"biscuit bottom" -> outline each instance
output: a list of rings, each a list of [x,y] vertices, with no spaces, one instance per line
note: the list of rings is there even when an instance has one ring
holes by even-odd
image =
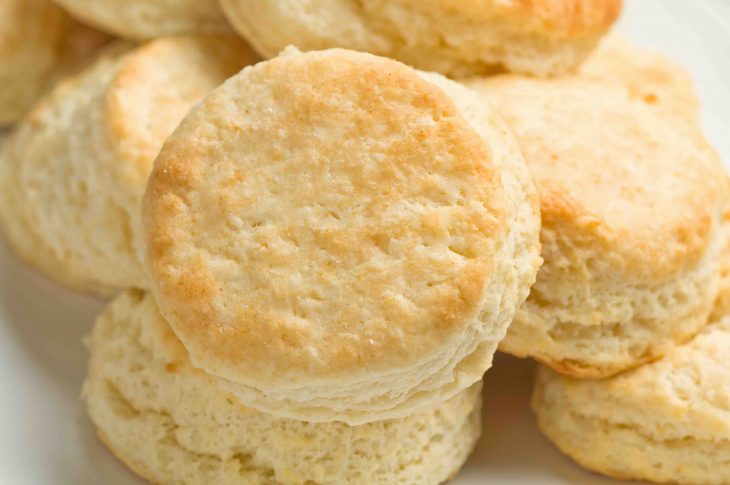
[[[91,359],[84,394],[89,414],[101,439],[117,457],[139,475],[156,484],[287,484],[404,483],[435,484],[452,478],[464,463],[480,434],[481,382],[436,407],[405,418],[352,426],[337,422],[315,424],[273,417],[241,406],[232,396],[221,390],[213,377],[191,366],[185,349],[159,314],[153,298],[143,292],[129,291],[117,297],[97,320],[90,341]]]
[[[730,316],[712,324],[689,344],[675,348],[664,359],[610,379],[599,381],[584,381],[560,375],[545,367],[539,370],[532,403],[541,430],[562,451],[586,468],[618,478],[647,480],[660,483],[730,484],[730,349]]]

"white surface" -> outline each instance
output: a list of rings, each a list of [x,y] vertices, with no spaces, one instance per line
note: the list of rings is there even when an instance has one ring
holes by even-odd
[[[103,307],[103,302],[64,291],[25,268],[10,255],[6,246],[0,242],[0,483],[17,485],[42,484],[79,485],[133,485],[142,483],[111,457],[96,440],[79,398],[86,358],[81,339],[88,331],[95,316]],[[483,438],[467,466],[454,483],[458,485],[495,484],[569,484],[596,485],[616,482],[583,471],[562,456],[538,433],[528,408],[532,363],[500,355],[486,379]],[[708,134],[726,161],[730,156],[730,0],[626,0],[626,10],[620,27],[629,37],[667,52],[691,69],[700,87],[704,110],[703,119]]]

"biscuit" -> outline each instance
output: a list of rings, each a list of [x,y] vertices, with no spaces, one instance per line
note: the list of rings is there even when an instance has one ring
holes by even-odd
[[[561,372],[580,377],[605,377],[660,357],[675,344],[687,341],[706,324],[718,292],[720,253],[726,239],[727,223],[722,217],[729,184],[719,159],[694,124],[683,121],[630,96],[625,89],[608,83],[577,78],[544,80],[505,76],[469,83],[489,101],[496,101],[517,136],[542,198],[542,243],[544,263],[529,297],[514,321],[500,348],[518,356],[531,356]]]
[[[221,11],[217,1],[213,0],[54,0],[71,14],[82,21],[105,31],[124,38],[135,40],[145,40],[160,37],[189,34],[212,34],[216,35],[231,34],[232,30]]]
[[[140,204],[152,164],[164,141],[192,106],[254,56],[243,43],[231,38],[186,37],[157,40],[132,51],[125,44],[116,44],[94,64],[74,78],[64,81],[34,108],[5,143],[0,160],[0,218],[9,241],[21,258],[59,282],[74,288],[105,294],[120,288],[148,286],[136,252],[141,245]]]
[[[560,375],[547,368],[539,368],[532,400],[532,404],[541,431],[565,453],[586,468],[622,479],[641,479],[659,483],[730,484],[730,464],[727,459],[730,454],[730,315],[710,325],[690,343],[671,349],[663,359],[609,379],[597,381],[583,381]]]
[[[49,89],[54,81],[78,68],[97,48],[109,41],[108,37],[75,21],[49,0],[3,0],[0,4],[0,84],[0,126],[9,125],[19,120],[37,99]]]
[[[581,66],[579,72],[581,77],[602,80],[624,86],[629,92],[631,96],[649,105],[664,109],[687,119],[695,121],[699,120],[699,102],[696,88],[690,73],[682,66],[661,54],[641,47],[615,34],[606,38]]]
[[[221,0],[221,5],[232,24],[263,57],[273,57],[290,43],[305,51],[338,47],[369,52],[397,59],[420,69],[439,72],[455,77],[489,73],[500,70],[541,75],[560,74],[574,69],[590,52],[618,17],[622,6],[622,0],[535,0],[531,1],[471,0],[458,2],[443,0],[368,0],[357,2],[346,0],[272,0],[264,2],[253,0]]]
[[[273,417],[244,407],[218,386],[215,379],[192,366],[183,347],[159,313],[151,295],[132,290],[121,294],[98,319],[89,342],[91,355],[88,377],[83,392],[89,414],[101,438],[114,454],[138,474],[155,484],[281,484],[438,484],[456,475],[472,449],[480,433],[480,382],[445,402],[402,419],[377,422],[353,427],[337,422],[316,424]]]
[[[539,265],[539,221],[537,195],[513,136],[499,117],[468,90],[436,74],[422,74],[396,61],[342,49],[305,53],[291,49],[282,56],[246,69],[216,90],[184,120],[162,149],[150,178],[143,207],[147,262],[153,291],[162,311],[190,353],[193,364],[230,382],[230,386],[247,405],[278,416],[313,421],[338,420],[353,424],[404,416],[446,400],[481,379],[518,306],[524,300]]]

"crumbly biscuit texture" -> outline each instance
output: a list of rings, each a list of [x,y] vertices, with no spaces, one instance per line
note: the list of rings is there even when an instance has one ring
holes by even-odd
[[[243,43],[231,38],[203,37],[182,37],[157,40],[136,49],[124,44],[116,44],[92,66],[77,76],[62,83],[33,109],[3,147],[0,169],[0,216],[9,240],[22,258],[56,280],[71,287],[103,294],[122,288],[147,286],[145,275],[137,256],[141,245],[140,204],[152,163],[164,141],[191,107],[219,84],[256,57]]]
[[[0,4],[0,84],[0,127],[9,125],[19,121],[37,99],[43,95],[59,78],[76,70],[102,45],[108,42],[108,37],[72,19],[64,11],[49,0],[3,0]]]
[[[264,2],[253,0],[222,0],[221,4],[232,24],[264,57],[272,57],[289,44],[308,50],[341,47],[370,52],[400,60],[418,68],[459,77],[503,70],[541,75],[560,74],[574,69],[587,55],[617,18],[622,6],[621,0],[544,0],[532,1],[472,0],[455,2],[451,0],[303,0],[273,0]]]
[[[455,476],[480,434],[480,382],[446,402],[399,420],[383,421],[354,427],[335,422],[315,424],[273,417],[242,406],[218,386],[215,379],[191,366],[184,348],[159,313],[152,296],[136,291],[128,291],[120,295],[98,319],[89,342],[91,358],[84,394],[89,414],[96,426],[100,437],[120,460],[141,476],[157,484],[305,485],[348,484],[438,484]]]
[[[148,185],[145,208],[147,255],[153,289],[162,310],[198,366],[231,382],[231,388],[252,407],[280,416],[317,421],[342,420],[351,424],[403,416],[451,397],[481,378],[518,305],[523,301],[539,264],[537,197],[513,137],[493,111],[479,104],[470,91],[435,74],[422,74],[398,62],[366,54],[338,49],[304,54],[295,50],[242,72],[213,93],[181,125],[162,150]]]
[[[721,252],[720,271],[720,286],[718,295],[714,307],[713,313],[710,319],[712,321],[720,320],[724,315],[730,315],[730,232],[727,233],[725,244]],[[730,209],[724,213],[726,231],[730,231]]]
[[[112,34],[132,40],[146,40],[159,37],[196,34],[227,35],[233,33],[216,0],[54,0],[80,20]]]
[[[542,431],[565,453],[587,468],[621,479],[638,479],[661,483],[684,483],[718,485],[730,483],[730,465],[727,460],[730,450],[730,316],[709,326],[690,343],[673,349],[661,360],[606,380],[584,381],[560,375],[547,368],[539,369],[532,404]]]
[[[544,263],[527,302],[522,306],[501,348],[516,355],[534,357],[560,371],[580,377],[604,377],[657,358],[674,345],[690,339],[706,324],[718,293],[721,252],[726,239],[727,221],[722,216],[728,191],[727,177],[719,160],[696,126],[634,98],[625,88],[601,81],[572,77],[555,80],[542,80],[513,76],[502,76],[468,83],[491,101],[495,101],[516,133],[542,199],[542,243]]]

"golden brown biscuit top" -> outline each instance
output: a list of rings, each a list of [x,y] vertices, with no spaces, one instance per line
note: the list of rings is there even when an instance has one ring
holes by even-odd
[[[458,12],[460,17],[467,18],[474,22],[485,20],[494,22],[495,18],[507,24],[517,25],[520,31],[530,31],[558,38],[569,38],[590,36],[607,31],[619,16],[622,9],[622,0],[394,0],[387,3],[406,6],[410,8],[424,10],[434,10],[445,14]],[[373,4],[369,8],[383,8],[384,0],[368,0],[365,4]]]
[[[490,80],[477,82],[471,85],[496,101],[521,142],[524,154],[541,193],[543,231],[552,230],[574,248],[590,249],[601,262],[594,269],[603,268],[646,283],[660,281],[675,275],[696,262],[704,253],[712,237],[728,186],[721,163],[695,126],[630,98],[624,89],[584,79],[538,80],[515,76],[501,76]]]
[[[408,368],[447,350],[479,315],[497,246],[505,234],[505,193],[488,148],[442,90],[422,79],[417,72],[395,61],[342,49],[302,54],[288,54],[247,69],[224,84],[192,112],[166,144],[156,162],[146,193],[145,214],[148,262],[157,299],[164,314],[190,352],[194,363],[209,371],[237,381],[295,382],[301,375],[322,382]]]
[[[128,180],[135,186],[144,186],[155,159],[163,142],[172,132],[192,106],[225,80],[247,65],[255,63],[258,59],[245,43],[234,38],[199,35],[159,38],[129,53],[120,64],[107,90],[105,112],[108,117],[109,139],[118,160],[130,162],[119,167],[121,180]]]

